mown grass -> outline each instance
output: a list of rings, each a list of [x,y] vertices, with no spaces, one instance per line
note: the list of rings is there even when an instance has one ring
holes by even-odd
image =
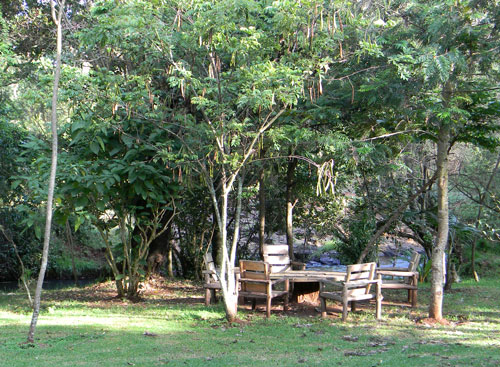
[[[402,292],[386,292],[383,310],[383,321],[377,322],[373,317],[373,305],[360,312],[349,316],[348,322],[342,323],[335,313],[322,321],[317,313],[312,316],[275,311],[271,319],[266,320],[263,312],[240,311],[241,322],[229,325],[224,321],[222,306],[203,307],[201,290],[173,288],[169,294],[150,295],[145,302],[131,303],[104,298],[93,300],[94,288],[76,292],[72,290],[46,292],[38,325],[35,345],[24,344],[31,315],[23,293],[0,293],[0,367],[40,366],[265,366],[500,366],[500,279],[488,279],[477,283],[466,281],[457,285],[445,297],[444,312],[451,325],[437,325],[426,323],[428,296],[428,287],[424,283],[419,292],[419,306],[416,310],[397,305],[405,298]],[[331,304],[331,311],[339,307]]]

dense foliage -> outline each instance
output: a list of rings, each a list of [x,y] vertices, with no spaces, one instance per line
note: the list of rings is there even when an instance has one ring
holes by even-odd
[[[316,237],[332,239],[345,262],[356,262],[368,243],[378,243],[381,232],[411,239],[422,245],[429,259],[439,251],[446,251],[453,265],[473,273],[477,240],[498,247],[498,160],[499,4],[494,1],[283,1],[181,1],[68,1],[59,103],[60,143],[56,196],[56,237],[69,252],[68,235],[76,234],[77,254],[104,255],[121,296],[136,297],[148,270],[193,277],[199,276],[202,254],[212,250],[225,272],[220,275],[231,289],[231,271],[237,257],[258,256],[258,243],[286,233],[292,256],[294,244],[306,244]],[[0,223],[14,235],[26,265],[32,268],[40,250],[35,238],[40,238],[50,157],[48,131],[54,50],[47,2],[18,1],[2,6],[0,50],[0,206],[5,215]],[[18,265],[9,242],[0,236],[1,279],[18,275]],[[441,185],[449,173],[450,187]]]

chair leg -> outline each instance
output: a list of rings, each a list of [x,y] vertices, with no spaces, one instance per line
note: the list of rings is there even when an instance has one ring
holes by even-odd
[[[351,312],[355,312],[356,310],[356,303],[355,301],[351,301]]]
[[[346,321],[348,313],[348,301],[346,297],[344,297],[343,300],[343,306],[342,317],[342,321]]]
[[[284,312],[287,312],[288,310],[289,299],[290,291],[290,283],[288,279],[285,282],[285,289],[287,292],[284,297]]]
[[[412,308],[415,308],[417,305],[417,289],[413,289],[411,293],[411,300]],[[412,281],[412,283],[416,288],[418,284],[418,276],[416,275],[414,275]]]
[[[210,304],[211,298],[211,293],[210,289],[206,288],[205,291],[205,306],[208,306]]]
[[[288,280],[285,280],[285,291],[287,292],[285,295],[285,302],[283,305],[283,311],[287,312],[288,310],[288,301],[290,297],[290,280],[286,279]],[[292,285],[294,284],[292,283],[291,283]]]
[[[271,307],[272,299],[271,297],[267,297],[266,302],[266,317],[269,318],[271,314]]]
[[[381,290],[380,284],[377,284],[376,289],[376,319],[378,320],[382,319],[381,318],[382,300],[383,298]]]
[[[252,301],[252,310],[255,310],[256,308],[256,298],[253,298]]]
[[[322,297],[320,297],[321,309],[321,317],[324,318],[325,318],[327,314],[326,307],[326,299]]]

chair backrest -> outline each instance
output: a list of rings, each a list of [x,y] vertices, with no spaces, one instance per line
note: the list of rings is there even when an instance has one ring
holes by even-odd
[[[417,271],[421,255],[418,252],[414,251],[409,262],[408,269],[408,271],[413,272]]]
[[[291,269],[288,245],[284,244],[277,245],[264,245],[263,250],[263,255],[264,261],[270,265],[270,271],[273,273],[286,271]]]
[[[355,264],[347,266],[347,271],[345,279],[345,282],[360,280],[374,280],[376,271],[376,263],[372,262],[371,263]],[[353,288],[349,290],[349,295],[351,296],[353,295],[368,294],[370,290],[371,285],[364,285],[357,288]]]
[[[240,273],[241,291],[244,292],[262,293],[265,294],[267,293],[267,284],[265,283],[252,282],[251,279],[260,280],[269,280],[270,267],[268,263],[260,261],[240,260]]]
[[[209,279],[205,279],[208,280],[212,281],[217,281],[216,270],[215,262],[214,261],[211,253],[207,252],[203,257],[205,269],[210,271],[213,273],[209,274]]]

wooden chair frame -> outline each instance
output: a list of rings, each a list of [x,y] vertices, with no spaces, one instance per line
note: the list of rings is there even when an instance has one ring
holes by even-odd
[[[211,253],[206,253],[203,258],[205,270],[201,271],[204,277],[204,282],[203,286],[205,289],[205,305],[207,306],[212,303],[217,303],[216,291],[221,289],[221,284],[218,278],[216,266]],[[239,285],[238,281],[239,277],[239,268],[235,266],[234,272],[236,284]]]
[[[378,268],[377,273],[383,276],[390,276],[394,279],[383,279],[382,284],[382,289],[408,289],[408,302],[411,303],[412,308],[416,308],[417,304],[418,280],[419,273],[417,271],[421,255],[415,251],[412,255],[407,268]],[[400,278],[395,280],[394,277]]]
[[[266,316],[269,318],[271,314],[271,306],[273,298],[284,297],[284,311],[286,312],[288,308],[289,280],[284,278],[275,280],[270,280],[270,266],[268,263],[260,261],[240,260],[240,276],[239,280],[241,287],[239,294],[242,297],[252,299],[252,310],[255,310],[257,299],[266,299]],[[285,283],[284,290],[277,290],[273,287],[280,283]]]
[[[204,277],[204,282],[203,286],[205,290],[205,305],[207,306],[211,303],[216,303],[216,290],[220,290],[221,286],[220,282],[217,277],[215,264],[211,253],[206,253],[203,258],[205,270],[201,271]]]
[[[326,299],[329,299],[341,302],[343,306],[342,321],[346,321],[348,314],[348,305],[351,301],[351,311],[356,311],[356,302],[373,299],[376,299],[376,317],[378,321],[381,317],[381,307],[382,298],[381,287],[382,283],[380,275],[376,275],[376,263],[367,263],[363,264],[348,265],[345,280],[341,282],[330,281],[326,279],[320,281],[320,293],[319,295],[321,303],[321,316],[326,318]],[[376,284],[376,290],[374,294],[370,292],[372,284]],[[340,291],[327,291],[328,286],[342,290]]]
[[[305,270],[306,264],[301,262],[295,261],[290,260],[289,254],[289,250],[288,245],[284,244],[279,244],[277,245],[264,245],[263,250],[263,258],[264,262],[270,264],[270,272],[273,273],[284,272],[290,270]]]

